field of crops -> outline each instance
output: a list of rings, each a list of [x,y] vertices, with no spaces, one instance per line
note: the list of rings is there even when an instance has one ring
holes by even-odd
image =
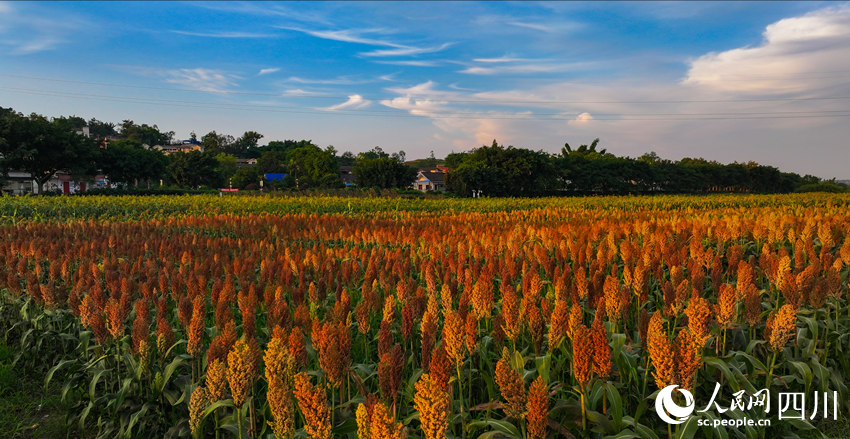
[[[850,271],[850,196],[817,194],[774,196],[646,197],[438,200],[308,197],[109,197],[0,198],[0,324],[6,344],[17,350],[16,367],[45,367],[45,386],[59,382],[71,434],[85,437],[394,438],[512,438],[817,437],[825,421],[846,419],[850,354],[848,275]],[[664,422],[655,409],[665,387],[674,384],[691,392],[670,396],[679,409],[695,401],[696,410],[684,417],[668,409],[676,423]],[[772,425],[705,426],[705,422],[769,419]],[[809,398],[803,405],[783,403],[781,392],[802,393]],[[767,393],[767,404],[752,404]]]

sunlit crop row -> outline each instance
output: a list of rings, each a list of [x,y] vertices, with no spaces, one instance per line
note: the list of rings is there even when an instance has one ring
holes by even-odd
[[[0,285],[5,307],[19,310],[8,332],[20,337],[21,349],[43,349],[39,337],[52,337],[49,380],[60,380],[73,427],[101,437],[340,437],[377,439],[403,437],[690,437],[704,434],[694,422],[671,428],[648,409],[657,390],[674,383],[707,400],[718,381],[736,390],[846,391],[849,313],[847,283],[850,260],[850,197],[795,194],[791,196],[747,196],[507,200],[439,200],[225,197],[0,199],[5,226],[0,227]],[[751,437],[766,433],[753,427],[739,427],[729,434]],[[776,422],[777,432],[801,427]]]

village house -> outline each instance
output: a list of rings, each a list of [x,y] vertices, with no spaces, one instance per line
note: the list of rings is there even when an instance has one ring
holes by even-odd
[[[446,187],[446,174],[449,169],[441,165],[433,168],[424,168],[420,169],[415,180],[412,184],[413,189],[423,192],[436,191],[444,191]]]

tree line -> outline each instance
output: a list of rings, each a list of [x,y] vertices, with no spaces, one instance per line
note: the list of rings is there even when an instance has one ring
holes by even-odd
[[[128,188],[148,187],[164,185],[180,188],[225,188],[256,189],[261,184],[273,189],[343,188],[339,169],[349,169],[358,187],[372,188],[410,188],[419,168],[441,164],[450,169],[446,178],[447,191],[456,195],[520,196],[735,192],[780,193],[811,187],[821,190],[843,190],[839,186],[810,175],[802,176],[752,162],[724,164],[699,158],[686,158],[678,161],[664,160],[652,152],[635,158],[617,156],[599,148],[599,139],[574,149],[566,143],[559,154],[492,143],[466,152],[452,153],[441,160],[433,156],[408,162],[404,152],[389,154],[379,147],[357,154],[348,151],[341,154],[332,146],[322,148],[307,140],[274,140],[261,145],[262,134],[251,130],[238,137],[212,131],[198,138],[193,131],[188,143],[200,145],[202,150],[165,155],[152,146],[172,144],[175,133],[162,131],[155,125],[139,124],[127,119],[118,124],[71,116],[51,119],[37,114],[25,115],[0,106],[0,184],[13,170],[30,173],[43,194],[45,184],[59,171],[71,172],[78,180],[104,173],[110,182]],[[254,166],[240,166],[239,159],[255,159]],[[88,127],[90,138],[77,133],[84,127]],[[275,178],[264,178],[270,174],[278,174]]]
[[[494,140],[491,146],[483,146],[470,152],[449,154],[444,163],[454,170],[448,174],[447,189],[460,195],[480,191],[485,195],[498,196],[586,195],[672,193],[748,192],[755,193],[784,193],[815,185],[822,189],[842,189],[837,185],[831,184],[811,175],[802,176],[753,162],[724,164],[699,158],[686,158],[676,161],[662,159],[652,152],[636,158],[620,157],[599,148],[599,139],[573,149],[567,142],[558,154],[500,145]]]

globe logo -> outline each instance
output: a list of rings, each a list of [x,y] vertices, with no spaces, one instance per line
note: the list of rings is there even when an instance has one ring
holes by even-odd
[[[655,407],[659,417],[666,422],[670,424],[679,424],[684,423],[695,409],[694,399],[692,394],[687,390],[682,388],[678,390],[684,395],[685,401],[685,406],[683,407],[675,403],[673,399],[673,392],[679,385],[669,385],[660,391],[656,398],[656,402]]]

